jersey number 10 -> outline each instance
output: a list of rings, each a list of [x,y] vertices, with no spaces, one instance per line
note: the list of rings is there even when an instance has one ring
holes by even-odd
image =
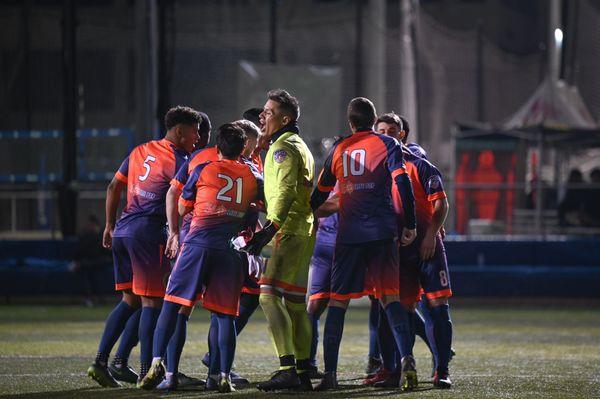
[[[349,152],[344,152],[342,156],[343,170],[344,177],[348,177],[350,174],[354,176],[359,176],[364,174],[365,166],[366,154],[366,150],[362,149],[356,149]]]
[[[235,182],[236,188],[236,194],[235,203],[241,204],[242,200],[242,178],[238,177],[235,181],[229,176],[224,174],[218,174],[217,176],[222,179],[226,180],[226,185],[222,188],[221,188],[217,194],[217,199],[228,202],[232,202],[232,198],[228,195],[226,195],[233,187]]]

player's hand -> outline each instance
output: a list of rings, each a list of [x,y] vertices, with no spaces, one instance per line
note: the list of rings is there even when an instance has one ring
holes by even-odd
[[[444,226],[441,226],[440,230],[439,231],[442,241],[443,240],[445,239],[446,233]]]
[[[251,240],[249,240],[244,250],[251,255],[259,255],[264,246],[270,242],[277,232],[278,228],[271,220],[267,220],[264,227],[260,230],[255,233],[254,234]]]
[[[403,228],[400,240],[402,246],[407,246],[411,244],[414,240],[415,239],[417,234],[416,229],[411,229]]]
[[[248,267],[249,265],[248,272],[250,276],[252,276],[258,280],[259,280],[261,276],[264,271],[264,264],[263,266],[264,261],[261,256],[248,255]]]
[[[165,251],[165,255],[170,259],[174,259],[177,255],[179,248],[179,233],[173,232],[169,232],[169,236],[166,244]]]
[[[423,261],[431,259],[434,255],[436,247],[436,234],[427,233],[424,238],[419,249],[420,258]]]
[[[102,246],[107,249],[111,249],[112,247],[112,239],[114,228],[114,227],[107,225],[106,226],[103,235]]]

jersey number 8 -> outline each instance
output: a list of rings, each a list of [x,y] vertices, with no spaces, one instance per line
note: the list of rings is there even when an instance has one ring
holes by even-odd
[[[217,194],[217,199],[227,202],[232,202],[232,198],[226,194],[233,188],[234,184],[234,180],[230,177],[224,174],[218,174],[217,176],[222,179],[226,180],[226,185],[222,188],[221,188]],[[236,189],[236,197],[235,202],[240,205],[242,201],[242,178],[238,177],[235,181]]]
[[[366,150],[362,149],[356,149],[349,153],[345,151],[342,156],[343,170],[344,177],[348,177],[350,174],[354,176],[359,176],[364,174],[365,166],[366,154]]]

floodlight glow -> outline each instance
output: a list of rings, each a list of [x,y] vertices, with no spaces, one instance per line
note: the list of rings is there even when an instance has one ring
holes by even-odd
[[[563,37],[563,32],[560,28],[556,28],[554,32],[555,41],[558,47],[562,45]]]

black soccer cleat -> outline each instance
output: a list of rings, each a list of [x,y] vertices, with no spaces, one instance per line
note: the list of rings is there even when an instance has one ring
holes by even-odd
[[[209,376],[208,376],[206,380],[205,387],[203,388],[207,391],[217,391],[219,388],[219,381]]]
[[[249,384],[249,380],[236,372],[232,370],[230,373],[231,381],[235,386],[240,385],[245,385]]]
[[[110,373],[116,380],[132,384],[136,384],[139,376],[129,365],[125,365],[118,367],[113,363],[108,366]]]
[[[109,387],[114,388],[122,386],[111,374],[108,368],[96,362],[95,362],[87,369],[87,374],[95,381],[99,384],[104,387]]]
[[[436,372],[433,379],[433,386],[439,389],[450,389],[452,386],[452,381],[451,381],[448,373],[440,373]]]
[[[314,390],[313,389],[313,388],[310,376],[308,371],[305,371],[301,373],[298,373],[298,377],[300,381],[300,385],[299,385],[294,389],[296,390],[305,392]]]
[[[337,380],[337,376],[336,372],[324,372],[324,376],[318,384],[314,387],[314,391],[319,391],[334,390],[340,388]]]
[[[266,381],[258,383],[256,387],[262,391],[268,391],[288,389],[296,389],[301,383],[295,368],[291,368],[284,370],[279,370],[273,373],[270,379]]]
[[[367,365],[365,369],[365,374],[366,372],[367,377],[371,377],[375,375],[379,371],[382,366],[382,361],[378,358],[369,357]]]
[[[317,366],[315,366],[311,365],[308,369],[307,371],[309,375],[310,379],[322,379],[325,373],[319,372]]]
[[[373,386],[377,388],[398,388],[400,385],[401,372],[399,371],[398,371],[390,373],[384,380],[382,380],[374,383]]]

